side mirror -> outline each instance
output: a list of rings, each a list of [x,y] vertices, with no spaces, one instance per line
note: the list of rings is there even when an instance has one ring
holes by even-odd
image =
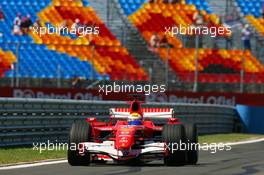
[[[179,122],[179,119],[177,118],[169,118],[168,120],[168,124],[173,124]]]
[[[97,121],[96,118],[92,117],[91,118],[87,118],[86,121],[90,123],[96,122]]]

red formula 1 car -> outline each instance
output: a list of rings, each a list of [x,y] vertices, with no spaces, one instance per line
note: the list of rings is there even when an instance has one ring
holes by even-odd
[[[91,162],[112,160],[116,162],[131,163],[140,163],[155,160],[163,159],[165,164],[171,166],[175,165],[196,164],[198,160],[197,135],[196,126],[192,124],[183,124],[179,122],[179,119],[174,117],[174,111],[170,108],[141,108],[140,101],[135,100],[130,103],[130,108],[114,108],[110,109],[110,120],[107,122],[100,122],[96,121],[96,118],[87,118],[87,121],[81,121],[73,123],[69,137],[68,161],[70,165],[89,165]],[[162,126],[155,125],[151,119],[160,119],[167,120],[166,124]]]

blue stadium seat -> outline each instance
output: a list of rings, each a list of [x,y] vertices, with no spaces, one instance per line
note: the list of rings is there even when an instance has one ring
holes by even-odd
[[[78,76],[86,78],[102,79],[102,76],[97,73],[89,62],[85,61],[82,61],[78,58],[72,57],[66,54],[62,54],[55,51],[48,50],[48,48],[44,45],[39,45],[34,43],[33,39],[29,36],[25,35],[25,36],[12,35],[13,21],[19,12],[22,16],[30,15],[33,22],[37,19],[37,14],[43,9],[51,3],[51,0],[1,0],[0,5],[2,8],[5,15],[5,20],[0,22],[0,28],[3,32],[3,37],[0,37],[0,48],[6,51],[11,50],[16,56],[17,50],[17,46],[19,42],[18,58],[18,62],[19,70],[18,76],[22,78],[54,78],[59,77],[67,79],[72,78]],[[16,73],[11,70],[7,72],[6,71],[5,76],[8,77],[16,76]],[[89,2],[87,0],[83,0],[84,6],[89,6]],[[94,77],[92,77],[92,72],[95,72]],[[3,39],[5,43],[2,42]],[[58,68],[60,69],[58,72]]]
[[[236,0],[241,10],[241,13],[245,15],[252,15],[256,17],[257,18],[261,17],[262,9],[262,5],[264,2],[264,0]]]
[[[81,61],[77,58],[72,57],[65,54],[60,54],[55,51],[51,51],[47,49],[45,45],[41,45],[41,50],[34,48],[35,44],[29,46],[23,46],[19,48],[19,74],[21,78],[26,78],[30,77],[35,78],[53,78],[58,76],[58,69],[63,79],[64,78],[72,78],[77,76],[87,78],[92,78],[92,71],[96,72],[93,78],[98,79],[102,79],[102,76],[97,73],[92,67],[92,66],[89,62]],[[9,44],[4,45],[0,45],[4,50],[14,50],[13,45]],[[12,70],[8,71],[5,75],[7,77],[12,77],[13,75]],[[52,57],[48,56],[52,55]]]
[[[146,0],[119,0],[119,2],[122,8],[123,8],[126,15],[129,15],[135,12],[136,10],[137,12],[137,9],[141,7],[141,5],[145,3],[145,2],[149,2]]]
[[[122,8],[127,16],[131,15],[132,14],[138,10],[144,3],[148,2],[148,0],[118,0]],[[210,11],[208,4],[206,0],[186,0],[186,4],[192,4],[196,5],[197,9],[201,10],[205,10],[207,13],[211,13],[211,9]]]

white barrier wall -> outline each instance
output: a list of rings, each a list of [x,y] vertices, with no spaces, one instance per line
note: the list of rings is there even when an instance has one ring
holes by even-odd
[[[16,145],[30,145],[34,142],[46,142],[47,140],[61,142],[67,140],[69,129],[73,121],[84,119],[88,117],[96,117],[100,120],[106,120],[109,116],[109,108],[118,107],[128,107],[127,102],[103,101],[87,101],[65,100],[30,99],[4,98],[0,98],[0,147]],[[234,127],[235,122],[237,119],[237,113],[235,108],[227,106],[188,104],[183,104],[147,103],[142,105],[145,107],[169,107],[174,108],[177,117],[181,118],[183,122],[192,122],[198,124],[198,131],[200,134],[209,133],[225,133],[232,132]],[[156,120],[154,121],[160,124],[167,122],[162,120]]]

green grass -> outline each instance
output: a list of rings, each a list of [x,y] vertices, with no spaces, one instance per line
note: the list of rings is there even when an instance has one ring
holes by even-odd
[[[50,151],[46,150],[41,153],[37,150],[33,150],[33,148],[1,148],[0,151],[0,165],[5,164],[17,163],[22,162],[28,162],[44,160],[51,159],[65,158],[66,156],[66,150]]]
[[[229,134],[219,134],[205,135],[199,136],[199,143],[218,143],[223,142],[221,143],[236,142],[246,140],[252,139],[263,138],[264,138],[264,135],[252,134],[246,134],[233,133]]]
[[[29,162],[43,160],[51,159],[66,158],[66,150],[55,150],[51,151],[45,150],[41,154],[39,150],[35,150],[34,151],[32,147],[28,147],[26,148],[0,148],[0,165],[24,162]],[[208,144],[213,143],[217,143],[224,142],[222,143],[230,142],[234,142],[251,139],[260,138],[264,138],[264,135],[243,134],[214,134],[212,135],[205,135],[199,136],[199,141],[201,144],[204,143],[208,143]]]

